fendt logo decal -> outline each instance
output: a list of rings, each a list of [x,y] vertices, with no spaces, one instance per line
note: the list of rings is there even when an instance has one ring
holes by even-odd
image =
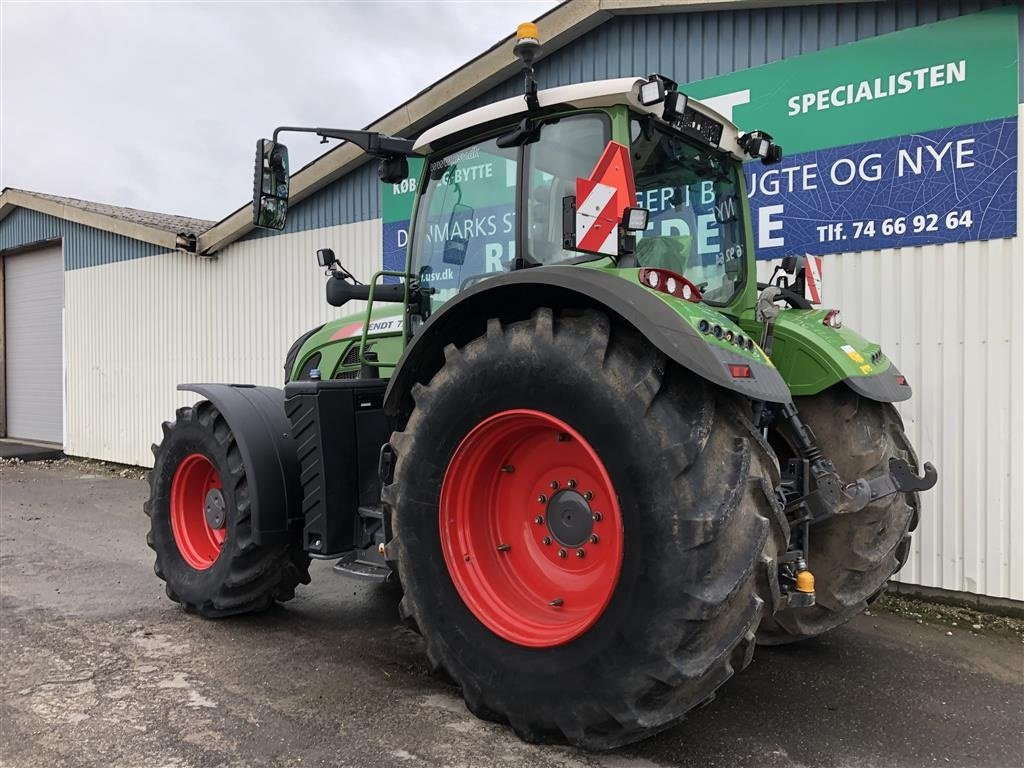
[[[367,329],[367,335],[393,333],[400,333],[404,327],[404,317],[387,318],[371,321]],[[350,338],[362,335],[363,322],[359,321],[348,324],[341,327],[333,333],[329,340],[333,341]]]
[[[588,179],[576,178],[577,211],[575,216],[576,246],[579,250],[616,256],[618,252],[618,226],[625,209],[635,204],[636,196],[634,180],[628,149],[623,145],[616,142],[609,142]]]

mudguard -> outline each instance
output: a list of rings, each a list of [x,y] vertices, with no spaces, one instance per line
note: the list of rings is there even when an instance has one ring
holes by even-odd
[[[263,544],[285,536],[293,523],[300,524],[302,519],[297,450],[285,412],[283,390],[264,386],[229,384],[179,384],[177,390],[196,392],[210,401],[227,421],[237,442],[249,486],[253,532],[256,543]]]
[[[552,266],[513,272],[492,277],[458,294],[436,311],[409,342],[388,385],[384,409],[392,418],[412,411],[410,388],[416,383],[425,383],[443,364],[443,348],[450,343],[460,346],[485,333],[487,318],[496,317],[507,323],[528,317],[537,307],[597,308],[608,312],[633,326],[670,359],[715,384],[753,399],[782,403],[791,401],[790,389],[759,347],[750,350],[728,345],[696,330],[700,318],[741,335],[742,329],[711,308],[678,300],[642,287],[632,269],[630,280],[610,271],[572,266]],[[729,368],[732,363],[750,366],[750,378],[733,378]]]
[[[897,402],[911,398],[912,390],[905,378],[877,344],[867,340],[848,327],[834,328],[822,324],[827,310],[786,309],[779,314],[773,324],[774,340],[772,359],[794,396],[814,395],[841,381],[859,394],[869,399],[884,402]]]

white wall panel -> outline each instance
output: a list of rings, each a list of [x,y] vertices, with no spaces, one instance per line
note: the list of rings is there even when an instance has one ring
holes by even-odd
[[[284,356],[291,343],[303,332],[340,314],[324,298],[325,279],[315,260],[316,248],[330,246],[357,277],[366,281],[380,267],[381,221],[375,220],[233,243],[213,261],[178,252],[65,272],[68,439],[64,450],[69,454],[151,467],[150,444],[160,439],[160,422],[172,418],[176,407],[194,402],[198,396],[174,390],[178,382],[234,382],[282,386]],[[345,314],[363,310],[360,301],[345,306]]]

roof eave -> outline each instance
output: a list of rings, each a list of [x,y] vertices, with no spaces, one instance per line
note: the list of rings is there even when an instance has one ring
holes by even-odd
[[[29,194],[20,190],[7,188],[0,193],[0,221],[18,207],[29,209],[96,229],[109,232],[162,247],[169,251],[180,250],[178,234],[148,226],[85,210]]]

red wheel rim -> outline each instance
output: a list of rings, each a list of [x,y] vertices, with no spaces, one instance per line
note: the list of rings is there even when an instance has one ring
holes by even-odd
[[[501,412],[482,421],[463,439],[450,462],[442,484],[439,516],[441,545],[449,573],[466,606],[491,631],[510,642],[529,647],[550,647],[568,643],[588,630],[604,613],[617,583],[623,555],[623,529],[620,508],[609,476],[596,452],[578,432],[561,420],[541,411],[520,409]]]
[[[218,498],[223,508],[222,484],[220,476],[213,464],[205,455],[194,453],[186,457],[179,465],[173,477],[170,498],[170,511],[172,534],[183,558],[193,569],[202,570],[210,568],[217,559],[223,547],[227,527],[222,521],[217,528],[210,524],[207,510],[208,495],[214,504]],[[214,488],[218,492],[210,496]]]

